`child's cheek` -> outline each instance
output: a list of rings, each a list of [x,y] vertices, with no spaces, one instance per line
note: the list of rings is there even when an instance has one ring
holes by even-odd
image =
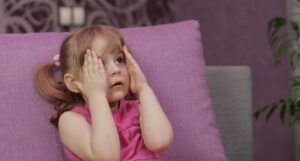
[[[124,79],[128,80],[129,78],[129,74],[127,68],[128,67],[123,67],[125,68],[121,68],[121,74],[123,78]]]
[[[125,74],[127,74],[128,73],[126,65],[124,64],[125,65],[121,65],[119,66],[121,71],[122,75]]]

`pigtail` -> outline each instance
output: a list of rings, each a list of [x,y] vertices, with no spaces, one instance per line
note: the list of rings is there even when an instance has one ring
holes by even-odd
[[[42,98],[52,104],[54,104],[55,111],[51,117],[50,122],[57,126],[59,117],[63,112],[71,110],[75,104],[82,102],[82,97],[78,94],[73,93],[67,89],[66,85],[61,81],[56,80],[55,73],[58,69],[58,68],[60,68],[55,65],[54,61],[47,61],[47,62],[40,64],[37,68],[34,73],[34,85],[37,92]]]
[[[54,103],[58,101],[66,101],[70,99],[65,95],[64,88],[65,90],[65,85],[61,82],[60,82],[55,79],[54,71],[56,67],[53,61],[47,61],[47,62],[40,64],[37,68],[34,73],[34,85],[36,90],[41,97],[47,101],[51,103]]]

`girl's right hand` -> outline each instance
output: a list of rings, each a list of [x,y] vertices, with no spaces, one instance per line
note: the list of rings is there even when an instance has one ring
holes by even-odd
[[[92,49],[87,49],[85,54],[81,80],[83,82],[76,81],[74,82],[75,84],[83,95],[83,97],[87,98],[88,100],[93,97],[104,96],[105,96],[106,99],[107,84],[107,80],[103,63],[101,59],[100,58],[98,59],[96,54],[95,51],[91,50]]]

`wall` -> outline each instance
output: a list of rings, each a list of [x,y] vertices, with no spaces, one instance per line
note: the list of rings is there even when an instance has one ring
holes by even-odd
[[[149,1],[151,0],[107,0],[54,0],[49,1],[41,0],[24,0],[20,1],[12,0],[1,0],[0,11],[0,33],[16,33],[39,32],[68,31],[74,28],[72,27],[66,27],[58,25],[58,16],[59,6],[83,6],[86,10],[86,22],[85,26],[89,26],[95,24],[101,24],[112,25],[118,27],[143,26],[159,24],[171,22],[174,18],[174,16],[171,11],[171,1],[169,0]]]
[[[259,107],[278,100],[287,96],[289,83],[290,72],[288,64],[287,57],[285,57],[284,61],[279,68],[275,68],[270,48],[268,44],[267,35],[267,23],[273,16],[285,15],[285,1],[279,0],[216,0],[212,1],[198,0],[192,0],[188,1],[180,0],[175,0],[175,17],[176,21],[188,19],[197,19],[200,23],[205,55],[207,65],[249,65],[252,71],[253,87],[253,111]],[[262,118],[257,121],[253,121],[254,135],[254,157],[255,161],[292,161],[292,133],[290,127],[281,125],[276,113],[267,124]]]

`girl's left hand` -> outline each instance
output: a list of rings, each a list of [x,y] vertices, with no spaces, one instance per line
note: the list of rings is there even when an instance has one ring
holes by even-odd
[[[138,96],[140,92],[141,92],[143,88],[148,87],[148,84],[145,76],[141,69],[137,63],[129,52],[126,46],[124,44],[123,49],[125,55],[127,68],[129,73],[130,79],[130,88],[132,92]]]

